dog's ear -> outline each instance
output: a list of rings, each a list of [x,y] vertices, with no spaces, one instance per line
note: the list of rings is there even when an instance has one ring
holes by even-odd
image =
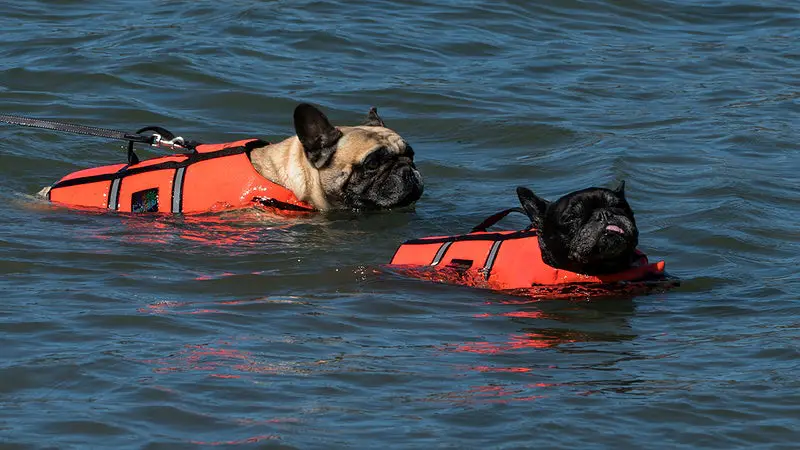
[[[625,199],[625,181],[621,180],[618,185],[613,191],[617,196],[623,199]]]
[[[294,124],[297,135],[305,151],[307,158],[318,170],[328,164],[336,149],[336,144],[342,136],[342,132],[331,125],[327,118],[323,113],[313,106],[309,104],[304,103],[297,106],[294,112]]]
[[[537,196],[530,190],[524,187],[518,187],[516,191],[521,204],[527,216],[529,217],[534,228],[541,228],[549,202]]]
[[[371,107],[368,113],[366,120],[361,125],[366,126],[385,127],[385,124],[382,119],[378,114],[376,107]]]

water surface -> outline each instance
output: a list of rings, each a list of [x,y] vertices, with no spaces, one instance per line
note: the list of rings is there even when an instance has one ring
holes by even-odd
[[[358,123],[371,105],[414,146],[427,188],[416,210],[363,216],[340,214],[282,223],[258,211],[203,217],[149,217],[73,212],[34,202],[28,196],[73,169],[124,161],[122,143],[18,127],[1,126],[0,303],[0,448],[348,447],[563,448],[793,448],[799,440],[798,347],[800,131],[800,7],[796,2],[587,0],[581,1],[265,1],[261,2],[6,0],[0,8],[0,113],[38,116],[127,131],[155,124],[208,143],[254,137],[277,141],[292,133],[291,112],[299,101],[315,102],[338,124]],[[524,184],[548,199],[590,185],[609,186],[623,178],[641,230],[640,247],[684,281],[680,289],[658,295],[597,301],[526,299],[496,293],[421,283],[373,273],[405,238],[464,232],[498,209],[515,206],[514,187]]]

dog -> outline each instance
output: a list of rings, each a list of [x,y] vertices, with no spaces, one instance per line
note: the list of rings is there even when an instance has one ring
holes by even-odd
[[[424,190],[423,180],[414,163],[414,150],[399,134],[387,127],[375,108],[371,108],[365,122],[357,126],[333,127],[323,112],[311,105],[304,103],[296,107],[293,118],[296,135],[281,142],[253,149],[250,154],[250,160],[257,171],[266,178],[292,191],[298,199],[310,204],[316,209],[322,211],[344,209],[360,211],[392,209],[411,205],[420,198]]]
[[[541,198],[525,187],[517,187],[517,194],[524,210],[531,221],[531,226],[539,231],[538,239],[543,261],[553,267],[587,275],[597,275],[615,273],[628,269],[638,257],[635,251],[638,244],[638,231],[633,212],[625,196],[625,184],[623,180],[616,189],[611,189],[592,187],[567,194],[552,203]]]
[[[334,127],[323,113],[310,104],[299,104],[294,111],[294,125],[297,135],[274,144],[253,140],[257,145],[247,148],[246,158],[259,175],[291,192],[296,199],[318,211],[345,209],[359,211],[399,208],[411,205],[421,197],[424,187],[422,178],[414,163],[414,150],[399,134],[386,127],[375,108],[371,108],[364,124],[348,127]],[[122,179],[117,168],[107,165],[91,176],[71,176],[79,181],[82,190],[61,191],[59,203],[75,206],[105,207],[106,199],[125,190],[130,178]],[[160,211],[161,207],[173,211],[182,211],[184,196],[171,198],[183,189],[185,177],[179,183],[160,185],[164,177],[153,176],[144,183],[140,180],[131,184],[139,189],[147,187],[144,191],[126,192],[123,210],[138,212]],[[42,189],[37,195],[52,201],[53,189],[61,189],[58,184]],[[172,191],[166,202],[158,203],[159,191]],[[169,177],[178,177],[176,170],[172,176],[171,168],[159,168],[156,163],[152,172],[163,170],[170,171]],[[216,202],[204,201],[214,209],[219,204],[226,205],[225,201]],[[117,200],[110,209],[117,209],[124,201]],[[189,168],[186,177],[191,177],[192,172]],[[162,164],[176,164],[173,160]]]

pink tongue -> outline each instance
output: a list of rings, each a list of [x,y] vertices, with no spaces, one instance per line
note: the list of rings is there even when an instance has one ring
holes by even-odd
[[[624,230],[618,226],[614,225],[608,225],[605,229],[608,231],[615,232],[620,234],[624,234]]]

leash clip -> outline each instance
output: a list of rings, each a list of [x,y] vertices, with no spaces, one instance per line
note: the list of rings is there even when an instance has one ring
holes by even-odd
[[[167,147],[173,150],[177,148],[185,148],[185,139],[179,136],[172,139],[166,140],[159,134],[155,132],[152,136],[153,142],[152,140],[151,146],[156,147]]]

